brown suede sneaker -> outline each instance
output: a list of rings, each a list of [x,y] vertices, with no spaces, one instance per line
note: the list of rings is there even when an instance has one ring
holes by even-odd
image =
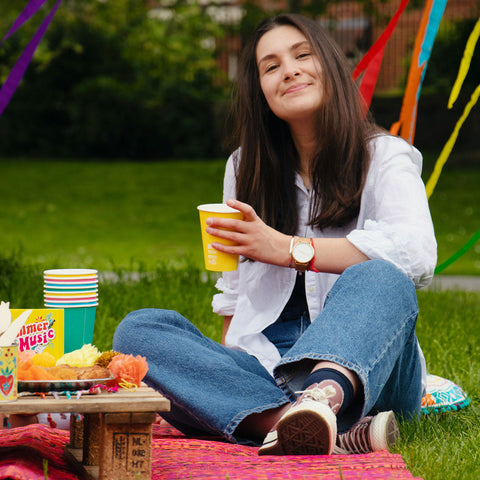
[[[370,453],[374,451],[384,450],[394,445],[399,437],[399,429],[393,411],[381,412],[373,417],[369,416],[362,419],[348,431],[337,436],[336,446],[333,453],[338,454],[357,454]]]

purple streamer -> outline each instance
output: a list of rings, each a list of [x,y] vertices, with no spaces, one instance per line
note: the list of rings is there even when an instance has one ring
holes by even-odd
[[[43,37],[51,21],[62,1],[58,0],[54,7],[42,23],[38,29],[16,63],[2,87],[0,91],[0,116],[1,116],[12,97],[22,78],[32,58],[35,51]],[[35,0],[29,3],[15,23],[16,29],[35,13],[41,5],[37,5],[41,2],[45,2],[47,0]],[[4,40],[14,31],[13,26],[7,36]],[[36,5],[37,10],[33,11]]]
[[[15,21],[7,34],[4,38],[0,43],[0,48],[6,40],[14,33],[27,21],[40,9],[47,0],[31,0],[26,6],[19,16]]]

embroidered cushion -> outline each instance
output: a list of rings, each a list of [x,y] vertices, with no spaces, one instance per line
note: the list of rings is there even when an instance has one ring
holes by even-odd
[[[427,392],[425,396],[422,400],[422,414],[439,413],[450,411],[457,411],[464,408],[470,404],[470,400],[465,392],[456,384],[449,380],[432,374],[427,374]]]

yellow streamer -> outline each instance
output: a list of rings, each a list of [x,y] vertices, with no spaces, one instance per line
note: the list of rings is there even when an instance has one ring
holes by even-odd
[[[137,385],[133,383],[127,382],[126,380],[122,379],[120,379],[122,380],[118,383],[119,387],[126,389],[132,392],[135,392],[137,389]]]
[[[448,107],[450,110],[457,99],[466,76],[470,67],[471,60],[473,55],[476,43],[480,35],[480,17],[476,23],[474,28],[467,41],[456,79],[449,98]]]
[[[480,96],[480,83],[476,88],[471,97],[470,100],[466,106],[462,115],[457,122],[451,135],[443,148],[435,165],[432,173],[426,185],[427,198],[430,197],[437,183],[442,170],[454,146],[460,130],[468,115]]]

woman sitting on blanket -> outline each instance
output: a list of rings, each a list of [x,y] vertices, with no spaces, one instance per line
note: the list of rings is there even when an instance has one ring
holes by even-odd
[[[415,332],[418,309],[415,289],[430,283],[436,261],[436,243],[424,187],[420,175],[422,158],[419,152],[405,141],[380,130],[369,120],[340,50],[314,20],[295,15],[282,15],[262,21],[244,50],[238,81],[236,112],[238,148],[227,161],[224,183],[224,202],[243,213],[244,220],[209,218],[207,233],[236,242],[237,246],[211,245],[218,250],[242,256],[238,271],[225,273],[216,284],[220,292],[213,299],[213,311],[225,318],[224,345],[213,342],[177,312],[157,309],[144,309],[130,313],[120,324],[114,335],[113,348],[121,352],[146,356],[150,368],[145,381],[171,400],[171,412],[161,416],[186,434],[222,436],[233,442],[260,446],[260,455],[358,453],[388,448],[399,436],[395,414],[407,419],[419,415],[427,375]]]

